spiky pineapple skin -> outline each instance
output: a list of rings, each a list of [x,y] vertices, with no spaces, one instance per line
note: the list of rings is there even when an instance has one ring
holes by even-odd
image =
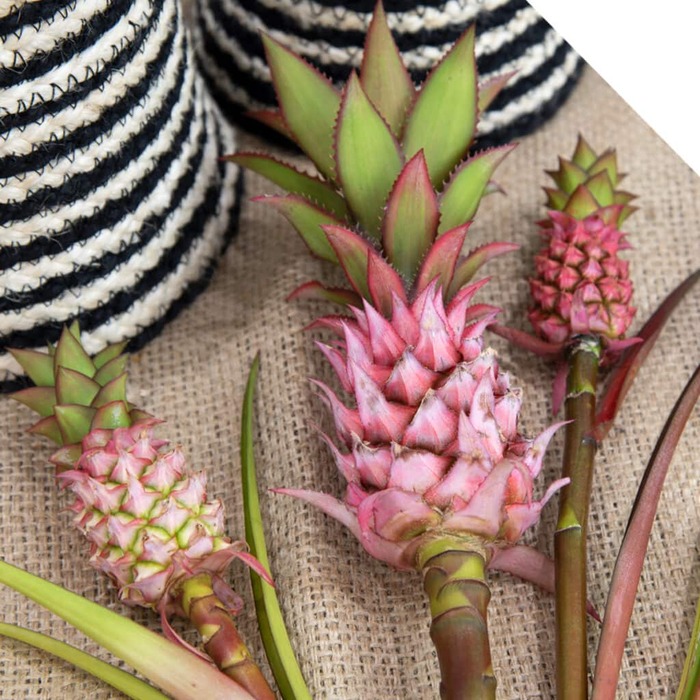
[[[541,468],[544,450],[557,425],[551,427],[534,440],[525,439],[517,428],[522,392],[511,387],[509,375],[501,371],[494,351],[484,348],[482,334],[497,312],[492,306],[468,304],[479,284],[464,288],[445,309],[440,288],[434,282],[408,306],[396,298],[391,321],[383,317],[369,303],[354,311],[354,319],[327,321],[344,338],[336,346],[321,346],[351,399],[344,404],[328,386],[317,382],[336,422],[337,442],[324,436],[347,483],[344,503],[323,494],[285,490],[322,508],[350,528],[370,554],[400,569],[416,568],[419,549],[434,539],[455,536],[470,539],[488,562],[492,549],[512,545],[539,516],[542,506],[563,483],[555,482],[541,501],[532,500],[534,480]]]
[[[550,343],[563,343],[576,335],[589,334],[600,335],[610,340],[620,339],[632,323],[636,310],[631,304],[633,285],[629,277],[629,263],[619,257],[619,252],[629,248],[625,234],[596,214],[580,221],[562,212],[549,212],[549,227],[541,229],[548,243],[535,258],[535,277],[530,280],[530,288],[533,304],[529,312],[529,319],[538,334]]]
[[[129,604],[158,608],[169,605],[175,597],[178,582],[184,578],[204,572],[217,576],[221,575],[235,554],[235,546],[224,534],[224,514],[221,500],[207,500],[205,472],[191,472],[180,449],[154,437],[155,420],[144,420],[129,427],[112,430],[96,429],[87,434],[81,442],[81,455],[72,466],[66,464],[63,449],[50,460],[60,469],[57,478],[59,483],[76,497],[71,509],[75,514],[74,522],[90,543],[90,564],[109,576],[118,586],[121,600]]]

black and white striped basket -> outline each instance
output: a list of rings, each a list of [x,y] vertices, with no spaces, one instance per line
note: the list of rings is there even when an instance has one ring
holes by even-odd
[[[63,324],[79,318],[88,349],[94,353],[110,343],[130,338],[132,350],[142,346],[202,290],[235,227],[241,187],[240,172],[217,158],[235,149],[234,131],[221,117],[197,70],[177,0],[6,0],[0,3],[0,389],[7,390],[20,385],[19,368],[6,348],[35,348],[57,339]]]
[[[418,3],[405,0],[383,0],[390,26],[415,81],[419,82],[468,25],[476,22],[477,32],[476,54],[481,79],[516,70],[517,74],[483,117],[480,126],[480,146],[502,143],[530,132],[555,112],[571,91],[580,73],[582,60],[525,0],[424,0]],[[344,3],[339,0],[196,0],[195,46],[202,70],[212,91],[228,116],[255,130],[257,123],[245,118],[245,111],[275,105],[275,99],[259,36],[260,31],[266,32],[312,62],[336,82],[344,80],[353,67],[359,67],[365,32],[376,0],[352,0]]]

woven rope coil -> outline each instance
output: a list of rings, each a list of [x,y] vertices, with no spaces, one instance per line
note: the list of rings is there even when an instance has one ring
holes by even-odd
[[[419,83],[466,27],[475,22],[477,29],[476,53],[481,79],[512,71],[518,72],[483,117],[480,125],[480,146],[501,143],[530,132],[557,110],[577,81],[582,65],[580,58],[525,0],[429,0],[419,3],[402,0],[384,0],[388,20],[414,80]],[[259,36],[260,31],[266,32],[315,65],[336,82],[344,81],[352,68],[359,68],[364,35],[376,0],[354,0],[345,4],[332,0],[196,0],[195,46],[203,73],[211,90],[228,116],[254,131],[264,129],[244,116],[247,110],[269,107],[276,103]]]
[[[236,148],[234,131],[221,117],[197,71],[177,0],[39,0],[0,8],[0,389],[17,387],[19,367],[5,350],[9,347],[34,348],[56,340],[63,324],[79,318],[90,352],[128,338],[133,350],[143,345],[201,291],[234,230],[242,182],[238,169],[217,159]]]

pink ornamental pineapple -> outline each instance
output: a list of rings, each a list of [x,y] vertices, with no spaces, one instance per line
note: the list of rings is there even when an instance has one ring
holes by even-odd
[[[206,473],[191,471],[179,447],[170,448],[167,441],[154,438],[154,428],[160,421],[134,407],[126,400],[126,356],[122,354],[124,344],[109,347],[91,358],[81,344],[79,329],[75,323],[46,354],[30,350],[11,351],[36,386],[16,392],[12,397],[36,411],[42,417],[29,431],[48,437],[61,446],[51,457],[59,484],[73,494],[74,522],[90,543],[90,564],[113,580],[124,603],[158,609],[167,635],[177,637],[166,619],[173,613],[190,619],[203,636],[205,650],[220,669],[261,700],[272,700],[275,696],[239,636],[232,616],[242,603],[222,578],[233,559],[240,559],[270,582],[268,573],[246,550],[245,543],[233,541],[225,535],[222,501],[206,498]]]
[[[537,520],[543,504],[565,481],[554,483],[540,501],[533,497],[534,480],[541,468],[544,449],[557,425],[533,440],[522,437],[517,428],[521,396],[500,369],[494,352],[484,348],[482,334],[499,310],[470,300],[483,283],[470,282],[481,264],[518,246],[493,242],[462,256],[469,223],[483,196],[497,189],[489,179],[512,145],[469,156],[478,116],[506,81],[501,78],[479,87],[474,56],[474,30],[469,29],[431,72],[419,91],[412,85],[378,3],[367,37],[361,70],[339,91],[312,67],[270,38],[263,39],[281,110],[259,116],[294,140],[313,161],[319,175],[309,175],[266,155],[239,152],[230,159],[265,176],[291,193],[257,199],[275,207],[290,221],[315,256],[341,266],[352,289],[328,289],[318,281],[305,284],[292,296],[321,298],[345,305],[350,315],[322,317],[315,325],[339,334],[336,343],[319,346],[332,365],[349,400],[341,400],[329,386],[315,382],[333,416],[338,440],[324,436],[348,485],[342,501],[325,494],[289,489],[280,490],[316,505],[349,527],[370,554],[400,569],[421,570],[433,615],[431,632],[440,660],[444,698],[493,698],[495,690],[486,622],[489,593],[484,570],[491,565],[527,573],[542,565],[541,555],[514,545],[524,530]]]

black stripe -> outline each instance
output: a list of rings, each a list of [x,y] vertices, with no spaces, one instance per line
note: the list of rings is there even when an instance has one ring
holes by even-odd
[[[15,52],[15,61],[13,66],[0,69],[0,88],[6,88],[13,85],[33,80],[59,65],[67,62],[81,52],[97,43],[102,35],[112,28],[128,10],[133,0],[113,0],[104,11],[93,15],[87,20],[83,21],[83,28],[78,34],[65,36],[49,53],[40,51],[27,61],[23,60],[20,53]]]
[[[231,216],[231,222],[222,241],[221,249],[204,271],[201,277],[184,288],[183,292],[168,308],[164,315],[145,328],[138,334],[130,340],[127,350],[132,353],[140,349],[158,335],[163,329],[167,323],[174,319],[195,300],[200,293],[206,289],[219,259],[233,238],[238,232],[240,216],[240,210],[244,188],[244,177],[242,169],[238,175],[235,187],[235,198],[233,204]],[[6,380],[0,380],[0,394],[19,390],[32,384],[26,377],[14,377]],[[61,327],[57,327],[50,332],[50,336],[39,336],[31,343],[24,347],[38,347],[47,342],[56,342],[60,335]],[[3,351],[6,346],[0,344]]]
[[[558,70],[563,68],[567,58],[573,51],[566,42],[562,42],[552,55],[552,56],[545,61],[532,73],[520,79],[511,86],[506,86],[499,94],[489,108],[489,111],[498,111],[507,107],[509,103],[521,97],[528,92],[542,84]]]
[[[270,7],[258,0],[238,0],[237,4],[251,15],[260,19],[267,29],[281,32],[313,42],[324,41],[337,48],[360,48],[364,45],[366,30],[344,29],[321,26],[313,24],[304,26],[282,9]],[[400,51],[414,50],[422,46],[442,45],[455,42],[471,22],[454,22],[435,29],[423,28],[417,31],[393,34]],[[495,10],[478,14],[476,22],[478,30],[482,32],[506,24],[523,8],[528,6],[525,0],[515,0]],[[257,33],[251,31],[225,12],[219,0],[214,0],[206,4],[216,19],[218,25],[230,36],[240,36],[242,42],[248,49],[251,38],[257,39]],[[349,14],[361,11],[355,2]],[[444,6],[445,2],[435,2],[435,8],[440,9]]]
[[[129,191],[120,197],[109,200],[102,209],[88,215],[67,221],[63,230],[50,237],[37,237],[24,246],[13,246],[0,250],[0,269],[5,269],[21,263],[53,255],[90,238],[100,231],[114,226],[128,213],[133,212],[141,202],[147,199],[166,174],[170,166],[180,151],[181,145],[188,134],[189,123],[193,117],[195,107],[194,102],[183,116],[183,123],[168,150],[160,154],[151,171],[144,177]]]
[[[5,177],[16,175],[29,171],[38,171],[45,167],[55,158],[67,158],[73,151],[85,148],[93,143],[98,137],[107,132],[120,120],[128,116],[135,106],[148,92],[152,85],[162,74],[162,69],[173,51],[173,45],[178,23],[175,18],[171,23],[171,28],[154,61],[148,65],[144,78],[136,85],[126,90],[119,101],[102,113],[98,121],[67,134],[64,138],[38,144],[36,149],[25,155],[10,155],[0,160],[0,172]],[[24,201],[0,207],[0,224],[22,216],[29,216],[25,213],[26,199]],[[180,67],[183,72],[185,47],[183,42]]]
[[[274,90],[271,83],[259,79],[246,69],[238,65],[235,58],[221,47],[214,36],[210,34],[202,21],[200,25],[202,42],[200,61],[202,71],[206,74],[209,61],[224,70],[230,78],[232,84],[246,92],[253,100],[269,105],[274,105],[276,101]],[[480,55],[477,59],[477,67],[480,74],[497,72],[504,64],[516,60],[534,45],[541,43],[552,27],[541,18],[520,34],[493,53]],[[251,33],[236,22],[227,27],[222,27],[228,36],[238,45],[241,53],[250,57],[255,56],[264,62],[265,58],[261,42],[257,34]],[[348,77],[352,67],[348,64],[323,64],[317,61],[309,61],[337,84],[344,82]],[[419,84],[426,78],[427,70],[412,70],[411,75],[415,83]],[[219,25],[232,19],[225,16],[220,17],[215,13]]]
[[[75,8],[77,4],[76,0],[43,0],[39,2],[19,2],[12,12],[0,18],[0,39],[11,33],[16,32],[25,26],[42,22],[49,21],[54,15],[60,11],[62,17],[67,17]]]
[[[157,235],[162,232],[166,220],[191,188],[202,163],[206,134],[204,127],[196,143],[196,151],[189,155],[187,164],[174,187],[169,188],[170,204],[159,214],[153,215],[144,221],[140,229],[129,234],[131,242],[123,245],[118,252],[109,252],[85,265],[75,268],[69,273],[53,277],[43,284],[33,289],[0,297],[0,312],[14,311],[40,303],[47,303],[63,294],[66,290],[85,286],[105,276],[115,268],[135,255]],[[194,110],[192,105],[168,153],[160,158],[168,164],[175,158],[189,134]],[[149,179],[153,189],[161,181],[165,170],[161,165],[157,174],[152,174]],[[133,205],[139,204],[144,198],[134,198]],[[116,207],[115,211],[125,212],[123,208]]]
[[[37,93],[33,93],[32,98],[39,101],[26,107],[23,103],[18,104],[20,111],[9,114],[0,115],[0,133],[24,126],[57,113],[76,104],[92,91],[102,86],[111,76],[113,72],[120,70],[134,59],[154,27],[159,20],[159,16],[163,8],[164,0],[154,0],[153,7],[153,13],[148,23],[137,29],[134,39],[121,51],[115,57],[104,63],[101,70],[97,73],[93,73],[69,92],[62,92],[54,85],[52,97],[44,101]]]
[[[218,164],[218,177],[208,186],[203,200],[192,212],[189,220],[178,233],[178,237],[174,245],[166,250],[156,266],[145,273],[133,287],[119,291],[111,296],[105,303],[98,307],[80,314],[81,327],[88,331],[104,324],[112,317],[127,311],[131,305],[161,283],[168,275],[172,273],[193,245],[201,236],[206,222],[217,215],[217,208],[223,177],[227,164],[221,160]],[[10,347],[24,348],[37,346],[48,340],[52,342],[64,322],[50,321],[34,326],[28,330],[18,330],[5,335],[0,346],[0,350]],[[214,137],[219,139],[218,126]],[[69,324],[73,318],[64,321]]]

